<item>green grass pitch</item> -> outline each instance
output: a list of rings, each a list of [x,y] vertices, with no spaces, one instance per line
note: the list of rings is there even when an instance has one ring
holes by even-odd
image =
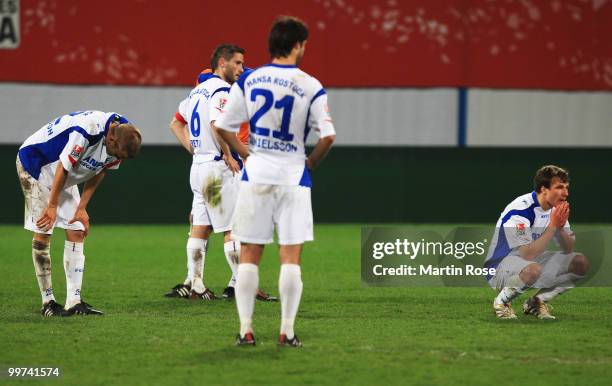
[[[162,298],[162,294],[184,278],[187,226],[94,226],[85,246],[86,268],[83,291],[85,300],[108,313],[103,317],[76,317],[46,320],[39,315],[40,301],[30,253],[30,234],[18,226],[0,226],[0,256],[2,305],[0,309],[0,366],[60,366],[63,376],[57,383],[80,385],[146,385],[153,384],[250,385],[368,385],[381,384],[501,385],[510,384],[567,385],[572,384],[609,385],[612,378],[612,288],[577,288],[554,301],[557,321],[545,322],[520,314],[518,321],[496,321],[490,305],[495,292],[487,288],[384,288],[362,287],[360,280],[360,227],[356,225],[317,225],[315,242],[307,244],[303,257],[304,292],[295,330],[305,343],[303,349],[277,349],[275,344],[279,329],[280,304],[257,302],[255,312],[256,348],[238,348],[233,345],[239,322],[233,301],[200,302]],[[206,261],[205,283],[220,294],[229,279],[229,269],[222,254],[221,237],[213,237]],[[52,245],[53,282],[57,300],[64,303],[65,282],[62,264],[63,232],[56,232]],[[275,246],[269,246],[262,263],[260,287],[277,295],[278,260]],[[41,380],[19,380],[15,384],[37,383]],[[0,383],[10,383],[3,374]]]

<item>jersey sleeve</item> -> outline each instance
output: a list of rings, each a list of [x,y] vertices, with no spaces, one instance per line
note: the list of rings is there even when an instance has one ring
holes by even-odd
[[[61,153],[59,159],[63,166],[65,170],[69,170],[76,166],[85,153],[85,151],[89,145],[89,141],[82,135],[84,134],[77,130],[73,131],[69,135],[68,140]]]
[[[224,88],[218,90],[214,92],[209,101],[208,105],[210,122],[216,121],[220,116],[228,101],[229,95],[229,88]]]
[[[177,112],[175,114],[175,118],[179,121],[184,124],[187,124],[188,116],[188,106],[189,98],[187,98],[180,102]]]
[[[229,99],[225,107],[219,115],[215,123],[215,126],[228,131],[237,133],[239,132],[240,126],[243,122],[248,121],[248,118],[246,104],[246,100],[243,89],[240,86],[236,81],[232,86],[229,93]]]
[[[105,165],[104,168],[106,170],[115,170],[119,169],[120,166],[122,161],[117,159]]]
[[[322,87],[319,92],[314,96],[310,107],[308,124],[320,138],[335,135],[335,129],[329,111],[327,93]]]
[[[530,221],[522,216],[514,215],[503,224],[504,231],[508,244],[511,249],[514,249],[523,245],[527,245],[533,241]]]

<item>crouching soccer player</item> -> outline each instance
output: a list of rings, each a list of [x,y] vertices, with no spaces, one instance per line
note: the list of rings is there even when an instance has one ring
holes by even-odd
[[[86,314],[103,315],[101,311],[95,309],[81,299],[81,293],[85,258],[83,245],[89,229],[89,218],[86,208],[93,194],[108,170],[117,169],[124,159],[133,158],[138,154],[141,143],[141,133],[127,119],[117,114],[98,111],[84,111],[61,116],[44,126],[25,141],[19,150],[16,162],[17,170],[25,200],[25,229],[33,231],[32,256],[43,304],[41,312],[43,316],[69,316],[75,314]],[[55,226],[65,229],[66,237],[63,257],[67,292],[65,307],[55,301],[52,285],[51,273],[50,238]],[[76,186],[84,182],[82,197]]]
[[[255,345],[252,321],[256,293],[259,283],[259,265],[265,244],[273,242],[275,226],[277,230],[281,265],[279,283],[282,317],[278,345],[298,347],[302,344],[293,330],[303,288],[300,263],[303,242],[313,240],[313,217],[311,203],[311,185],[310,172],[326,155],[335,139],[335,132],[327,107],[327,95],[319,81],[297,68],[304,53],[308,30],[304,23],[293,17],[279,17],[273,25],[269,37],[269,49],[273,63],[244,74],[231,88],[227,106],[215,124],[223,138],[244,158],[248,157],[243,174],[232,227],[232,237],[241,242],[241,255],[237,273],[236,302],[240,320],[240,332],[235,343],[239,345]],[[249,151],[238,140],[235,134],[244,121],[250,121]],[[312,153],[306,158],[304,143],[311,127],[321,137]]]
[[[511,301],[530,288],[539,288],[538,292],[523,304],[524,313],[535,316],[540,319],[556,319],[550,312],[549,301],[572,288],[579,279],[583,278],[588,269],[588,260],[584,255],[574,251],[575,237],[568,222],[570,207],[567,201],[569,194],[569,173],[562,168],[552,165],[539,168],[534,179],[534,191],[518,197],[505,208],[498,221],[489,252],[484,267],[496,269],[495,275],[487,277],[491,286],[500,291],[493,303],[494,312],[499,319],[513,319],[517,317],[511,305]],[[554,239],[563,251],[547,251],[548,244]]]

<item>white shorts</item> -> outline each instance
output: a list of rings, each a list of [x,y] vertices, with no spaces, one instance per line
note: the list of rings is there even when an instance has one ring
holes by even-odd
[[[190,175],[190,183],[193,194],[193,200],[191,213],[193,217],[192,224],[202,226],[212,225],[214,233],[224,232],[231,230],[231,222],[239,188],[239,179],[240,173],[234,176],[225,163],[221,161],[212,161],[192,165]]]
[[[311,188],[302,186],[272,185],[255,183],[248,181],[241,181],[241,186],[238,196],[233,224],[232,237],[240,242],[258,244],[268,244],[273,242],[275,226],[278,236],[278,244],[283,245],[302,244],[306,241],[313,241],[313,217],[311,203]]]
[[[512,255],[504,258],[497,268],[495,276],[490,281],[491,287],[500,290],[505,287],[521,287],[522,285],[518,277],[519,273],[527,266],[533,263],[537,263],[542,265],[540,277],[532,286],[534,288],[550,288],[558,285],[557,276],[567,273],[572,260],[577,253],[570,253],[568,254],[557,251],[546,251],[540,255],[533,261],[526,260],[519,256]]]
[[[50,230],[45,232],[36,226],[37,220],[41,217],[49,202],[50,188],[40,183],[29,174],[23,167],[17,156],[16,166],[18,175],[25,200],[24,228],[36,233],[52,235],[54,227],[70,230],[84,231],[85,229],[81,222],[76,222],[69,225],[69,221],[74,217],[80,201],[80,196],[78,188],[76,185],[66,188],[60,192],[58,206],[56,214],[56,222]]]

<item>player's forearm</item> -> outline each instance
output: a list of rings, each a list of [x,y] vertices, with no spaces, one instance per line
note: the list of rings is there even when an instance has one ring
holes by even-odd
[[[557,238],[561,247],[565,254],[566,253],[572,253],[574,249],[575,241],[575,240],[570,233],[569,235],[563,228],[560,228],[557,233],[558,237]]]
[[[214,127],[214,122],[215,121],[211,122],[211,127],[213,128],[213,132],[216,139],[220,146],[221,150],[224,154],[230,155],[231,154],[231,150],[229,145],[228,144],[220,134],[218,128]]]
[[[49,201],[48,206],[55,208],[58,206],[59,198],[60,193],[64,187],[67,177],[68,171],[64,169],[62,162],[58,162],[56,169],[55,174],[50,193]]]
[[[540,255],[547,249],[548,245],[554,236],[557,230],[557,228],[549,225],[539,238],[526,245],[519,247],[519,254],[526,260],[533,260]]]
[[[107,172],[101,172],[89,180],[85,183],[83,189],[83,193],[81,196],[78,208],[81,209],[86,209],[88,204],[94,193],[104,177]]]
[[[235,133],[221,129],[215,126],[213,126],[214,131],[228,144],[231,148],[239,154],[241,158],[245,159],[249,156],[248,148],[241,143],[237,138]]]
[[[315,147],[307,159],[307,166],[309,170],[313,170],[326,156],[330,150],[335,140],[335,135],[331,135],[320,139]]]
[[[189,138],[189,134],[187,129],[187,125],[186,125],[179,121],[174,118],[173,119],[169,126],[171,130],[182,146],[191,154],[193,154],[193,150]]]

